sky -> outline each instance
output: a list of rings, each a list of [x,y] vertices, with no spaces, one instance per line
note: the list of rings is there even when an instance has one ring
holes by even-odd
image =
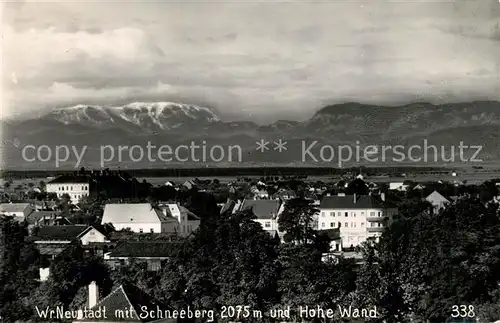
[[[325,105],[350,101],[394,105],[417,101],[429,101],[435,103],[478,100],[500,100],[500,0],[422,1],[304,1],[300,2],[238,1],[108,1],[25,2],[13,1],[2,4],[2,118],[44,113],[53,108],[82,104],[118,105],[135,101],[169,101],[198,104],[213,108],[227,118],[260,121],[306,118]]]

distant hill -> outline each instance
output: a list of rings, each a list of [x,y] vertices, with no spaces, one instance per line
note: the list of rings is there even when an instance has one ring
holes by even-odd
[[[169,145],[175,148],[179,145],[189,145],[191,141],[209,147],[216,145],[241,147],[243,164],[252,165],[267,164],[288,166],[293,165],[326,166],[330,163],[336,167],[337,163],[324,158],[318,162],[302,159],[303,146],[318,141],[313,150],[315,155],[320,154],[322,145],[348,145],[362,149],[368,145],[403,145],[408,148],[412,145],[421,145],[426,140],[450,153],[450,147],[459,145],[461,141],[466,145],[483,146],[480,157],[488,161],[500,161],[500,102],[491,101],[437,105],[426,103],[416,103],[394,107],[349,103],[326,106],[317,111],[311,118],[303,122],[282,120],[263,126],[250,121],[224,122],[213,109],[188,104],[167,102],[138,102],[116,107],[81,105],[55,109],[40,118],[25,120],[13,120],[2,123],[3,135],[2,168],[54,168],[54,156],[46,163],[27,162],[20,152],[25,145],[54,147],[60,145],[80,147],[87,146],[83,165],[97,167],[100,163],[100,146],[139,145],[145,149],[148,141],[157,146]],[[126,151],[121,161],[116,158],[106,166],[136,167],[151,168],[173,165],[187,166],[205,164],[227,166],[239,162],[235,159],[218,162],[188,160],[184,162],[179,160],[152,162],[145,157],[139,162],[133,162]],[[256,150],[256,142],[262,139],[269,141],[268,148],[264,153]],[[372,162],[351,160],[350,164],[391,164],[392,160]],[[287,142],[285,150],[279,152],[273,142],[281,139]],[[75,160],[69,160],[65,166],[72,166]],[[388,150],[388,159],[394,154]],[[452,164],[461,163],[458,159]]]

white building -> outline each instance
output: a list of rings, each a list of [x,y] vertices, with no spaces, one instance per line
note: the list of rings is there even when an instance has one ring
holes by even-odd
[[[139,233],[176,233],[180,235],[187,235],[198,228],[200,221],[198,217],[185,208],[176,204],[165,204],[158,206],[154,206],[149,203],[123,203],[119,204],[105,204],[103,217],[101,221],[102,224],[108,223],[112,224],[116,231],[129,229],[134,232]]]
[[[46,184],[46,189],[47,193],[53,193],[57,194],[57,198],[61,198],[64,194],[68,194],[71,199],[71,204],[77,204],[80,200],[82,198],[90,195],[90,180],[88,176],[60,176]]]
[[[172,217],[176,219],[178,223],[178,234],[182,236],[186,236],[190,234],[198,228],[200,224],[200,218],[186,208],[178,204],[160,204],[160,208],[165,216]]]
[[[14,217],[19,220],[21,221],[27,218],[31,213],[35,211],[35,208],[29,203],[3,203],[1,204],[0,205],[0,214],[4,214],[5,215]]]
[[[268,200],[264,199],[258,200],[250,199],[246,199],[234,206],[233,212],[251,210],[256,217],[255,221],[261,224],[263,229],[273,235],[281,233],[278,229],[278,218],[282,213],[284,209],[285,204],[278,200]]]
[[[408,190],[409,185],[405,184],[402,182],[393,182],[389,183],[389,190],[406,191]]]
[[[383,196],[380,201],[375,197],[371,195],[340,195],[336,196],[327,196],[322,199],[319,208],[320,212],[317,219],[317,230],[323,230],[339,228],[342,248],[354,247],[359,245],[372,237],[376,240],[380,237],[384,229],[390,222],[393,217],[397,212],[396,208],[389,205],[383,201]]]

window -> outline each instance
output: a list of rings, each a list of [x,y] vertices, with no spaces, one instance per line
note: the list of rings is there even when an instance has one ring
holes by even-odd
[[[71,190],[73,190],[73,187],[71,185]]]
[[[92,231],[88,234],[93,235],[95,235],[95,233],[96,232]]]
[[[378,223],[378,227],[382,227],[382,224],[380,223]]]
[[[375,223],[372,222],[370,226],[373,227],[375,227]]]
[[[338,222],[338,228],[341,228],[341,222]]]
[[[364,227],[364,223],[362,221],[361,226],[362,227]]]
[[[61,190],[64,191],[64,187],[65,186],[61,187]]]
[[[335,227],[335,223],[333,222],[331,222],[330,225],[331,228],[334,228]]]
[[[325,212],[321,212],[321,216],[324,217],[325,217]]]
[[[354,228],[356,228],[356,222],[353,222]]]
[[[142,228],[138,230],[140,231],[138,232],[143,233],[143,229]]]
[[[266,228],[270,228],[271,226],[271,224],[268,220],[266,223],[265,221],[265,226]]]
[[[152,227],[150,230],[150,233],[154,233],[154,229]]]
[[[345,212],[345,217],[348,217],[348,212]]]
[[[370,212],[370,216],[372,217],[375,216],[375,212],[371,211],[373,212]]]
[[[325,226],[325,223],[323,221],[321,224],[322,228],[326,227]]]
[[[361,216],[364,216],[365,214],[365,212],[361,212]]]
[[[356,213],[355,212],[351,212],[352,217],[355,217],[356,215]]]
[[[344,227],[348,227],[348,222],[345,222],[345,223]]]
[[[378,212],[378,216],[381,217],[382,216],[382,212]]]
[[[330,212],[330,216],[335,217],[335,212]]]

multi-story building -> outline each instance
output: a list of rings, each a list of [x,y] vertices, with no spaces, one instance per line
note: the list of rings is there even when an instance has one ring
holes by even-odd
[[[336,196],[325,196],[322,200],[319,207],[320,212],[317,217],[317,230],[324,230],[338,228],[340,232],[341,244],[341,248],[348,248],[358,246],[369,238],[374,238],[377,242],[385,228],[389,225],[391,220],[397,212],[397,208],[385,202],[385,198],[382,195],[380,199],[371,195],[344,195],[340,194]]]
[[[90,177],[85,175],[78,175],[72,176],[67,175],[58,177],[46,184],[46,191],[49,193],[56,193],[58,198],[62,198],[64,194],[68,194],[73,204],[77,203],[83,198],[90,195]]]

